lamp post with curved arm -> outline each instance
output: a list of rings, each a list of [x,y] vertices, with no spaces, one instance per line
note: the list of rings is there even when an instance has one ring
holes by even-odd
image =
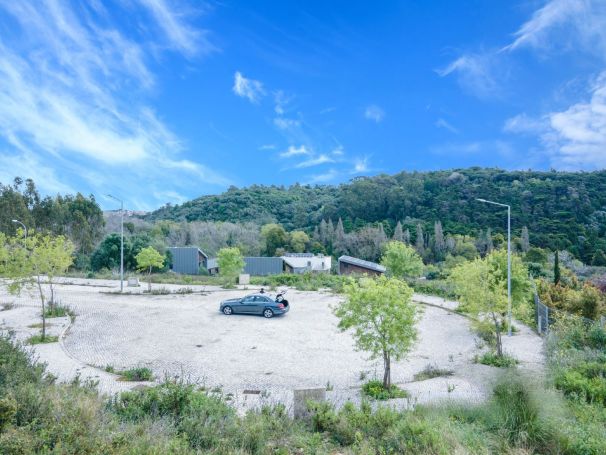
[[[508,321],[508,336],[512,336],[512,309],[511,286],[511,237],[510,233],[511,227],[511,206],[509,205],[487,200],[485,199],[478,198],[477,201],[494,205],[507,208],[507,277],[508,299],[507,315]]]
[[[120,291],[123,292],[124,270],[124,218],[123,201],[109,194],[108,193],[108,197],[117,201],[120,202],[121,222],[121,238],[120,259]]]

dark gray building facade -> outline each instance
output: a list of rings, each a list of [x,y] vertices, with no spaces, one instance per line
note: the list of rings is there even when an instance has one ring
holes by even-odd
[[[193,275],[200,274],[200,268],[207,269],[208,256],[201,250],[197,247],[169,247],[168,249],[172,256],[172,261],[171,270],[176,273]]]

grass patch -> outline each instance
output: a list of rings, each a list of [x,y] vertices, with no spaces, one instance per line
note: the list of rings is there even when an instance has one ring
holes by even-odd
[[[28,325],[28,328],[42,329],[43,325],[43,323],[33,323],[35,324]],[[50,323],[46,323],[46,327],[48,328],[49,327],[53,325]]]
[[[155,288],[150,291],[144,290],[143,292],[144,294],[155,295],[167,295],[171,294],[171,291],[167,288],[163,286],[164,287]]]
[[[125,381],[133,382],[146,381],[153,381],[154,379],[153,373],[150,368],[144,367],[137,367],[117,372],[114,372],[120,376],[120,380]]]
[[[448,377],[453,375],[454,371],[452,370],[440,368],[434,365],[428,364],[421,372],[414,374],[414,381],[422,381],[433,378],[438,377]]]
[[[404,398],[408,397],[408,393],[406,391],[399,388],[395,385],[391,385],[391,387],[387,388],[384,387],[382,381],[377,380],[373,380],[366,383],[362,386],[362,391],[364,395],[377,400],[386,400],[396,398]]]
[[[73,317],[73,313],[68,307],[60,305],[48,305],[45,310],[45,318],[50,318],[67,317],[65,316]]]
[[[53,336],[47,335],[43,338],[41,334],[37,334],[30,337],[26,340],[26,343],[32,345],[51,343],[57,342],[58,340],[58,336]]]
[[[186,295],[187,294],[191,294],[194,292],[192,288],[188,287],[184,287],[177,289],[175,292],[175,294],[182,294]]]
[[[506,354],[499,356],[493,351],[488,351],[480,356],[476,356],[474,360],[477,363],[502,368],[508,368],[513,367],[518,364],[518,361],[513,357]]]

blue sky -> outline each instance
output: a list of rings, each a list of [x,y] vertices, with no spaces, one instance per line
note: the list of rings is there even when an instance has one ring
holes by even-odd
[[[105,209],[116,206],[107,193],[123,198],[129,209],[152,209],[169,202],[175,204],[203,194],[220,192],[231,185],[312,183],[336,184],[360,175],[465,167],[474,165],[518,169],[592,170],[606,167],[606,0],[373,2],[329,1],[244,1],[94,0],[37,0],[19,2],[0,0],[0,182],[9,183],[15,175],[34,178],[43,194],[72,192],[93,193]]]

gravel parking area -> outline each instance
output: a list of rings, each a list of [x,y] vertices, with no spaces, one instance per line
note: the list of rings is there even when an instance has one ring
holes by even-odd
[[[369,360],[366,353],[355,351],[350,334],[339,332],[331,307],[339,304],[340,297],[327,292],[301,292],[290,289],[287,296],[292,308],[286,315],[269,319],[247,315],[226,316],[218,312],[219,302],[226,298],[242,296],[257,289],[224,290],[214,287],[189,286],[195,293],[179,295],[120,295],[107,293],[116,290],[116,281],[65,279],[66,284],[57,286],[58,298],[76,312],[76,319],[70,327],[68,318],[52,319],[51,333],[63,336],[60,343],[38,346],[36,352],[48,365],[50,371],[62,380],[69,380],[77,375],[99,381],[100,391],[112,394],[137,384],[116,381],[116,376],[102,371],[109,364],[117,370],[138,366],[150,366],[158,379],[177,376],[212,387],[219,386],[238,402],[268,399],[287,401],[294,388],[325,387],[333,401],[357,400],[359,386],[368,378],[382,375],[382,362]],[[411,392],[411,402],[424,403],[445,398],[478,401],[486,398],[498,369],[472,363],[479,350],[477,341],[469,329],[469,320],[450,311],[457,304],[433,297],[415,295],[415,299],[432,305],[419,305],[418,343],[407,359],[392,365],[392,381]],[[37,301],[32,298],[7,296],[2,288],[0,302],[15,301],[15,308],[0,312],[2,328],[15,330],[17,337],[24,338],[37,331],[27,326],[39,321]],[[505,349],[521,361],[521,367],[535,372],[543,369],[542,340],[529,329],[523,327],[512,339],[505,339]],[[414,375],[430,364],[453,372],[452,376],[414,382]],[[185,286],[157,285],[174,291]]]

